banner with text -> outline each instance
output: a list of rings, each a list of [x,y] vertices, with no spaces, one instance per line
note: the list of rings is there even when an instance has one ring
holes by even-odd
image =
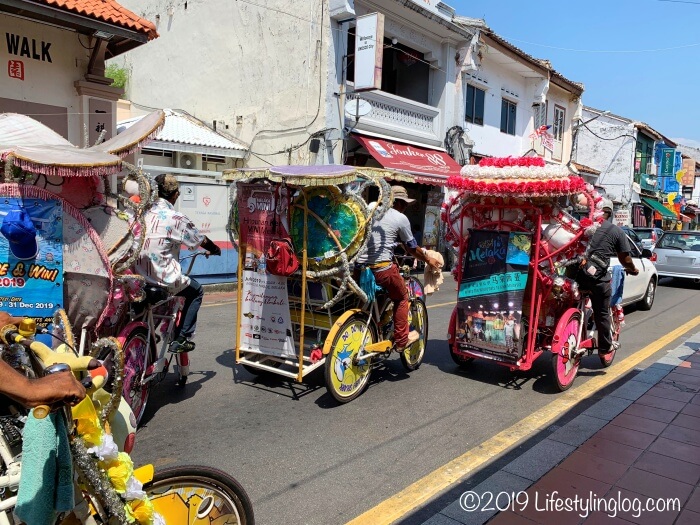
[[[238,184],[239,241],[243,263],[241,318],[239,347],[243,351],[256,351],[269,355],[292,357],[296,355],[290,316],[287,286],[287,278],[268,273],[266,267],[265,254],[272,238],[285,235],[285,228],[280,217],[286,217],[286,199],[278,200],[273,187],[261,184]]]
[[[518,359],[522,351],[521,325],[523,300],[528,278],[532,237],[530,233],[471,230],[463,264],[463,277],[459,287],[458,300],[458,319],[457,336],[461,347]]]
[[[62,204],[55,200],[5,198],[0,206],[0,310],[13,315],[33,318],[41,328],[52,322],[54,312],[63,306],[63,235]]]

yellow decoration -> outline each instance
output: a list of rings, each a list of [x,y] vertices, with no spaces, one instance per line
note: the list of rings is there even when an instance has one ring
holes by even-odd
[[[120,493],[125,492],[128,479],[133,475],[133,463],[128,453],[120,452],[117,459],[111,462],[107,466],[107,473],[116,491]]]
[[[150,500],[147,499],[143,500],[136,500],[130,501],[126,504],[125,509],[127,517],[130,523],[136,522],[141,523],[151,523],[153,519],[154,511],[153,503]]]
[[[668,194],[667,199],[668,204],[672,205],[674,204],[674,200],[677,194],[676,192],[673,192]]]
[[[682,183],[682,180],[686,173],[686,170],[683,169],[676,172],[676,179],[678,183]]]
[[[78,434],[89,446],[95,446],[101,443],[103,432],[99,419],[92,401],[89,397],[85,397],[81,402],[72,408],[72,416],[76,423]]]

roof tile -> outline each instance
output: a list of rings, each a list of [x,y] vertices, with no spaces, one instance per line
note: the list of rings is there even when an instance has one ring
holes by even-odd
[[[32,0],[33,2],[46,5],[75,13],[122,27],[148,35],[148,41],[158,37],[156,26],[150,21],[139,16],[122,6],[116,0]]]

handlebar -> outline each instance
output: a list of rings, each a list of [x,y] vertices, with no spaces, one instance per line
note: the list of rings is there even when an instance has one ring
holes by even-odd
[[[46,345],[22,334],[22,331],[34,333],[35,326],[33,321],[24,319],[18,328],[16,325],[7,325],[0,328],[0,340],[6,344],[20,344],[30,351],[39,360],[42,367],[42,376],[68,371],[76,372],[83,371],[89,371],[90,375],[81,382],[86,389],[96,390],[106,383],[108,373],[105,367],[98,360],[88,356],[79,357],[71,353],[60,353],[53,350]],[[34,408],[34,416],[38,419],[44,419],[52,410],[48,405],[39,405]]]
[[[187,275],[189,275],[193,267],[195,261],[198,256],[203,255],[207,258],[212,254],[207,251],[197,250],[199,251],[194,252],[179,259],[180,263],[182,263],[190,258],[191,260],[185,273]]]

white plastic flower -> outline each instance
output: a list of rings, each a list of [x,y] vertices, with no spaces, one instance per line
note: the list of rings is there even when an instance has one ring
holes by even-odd
[[[92,447],[88,449],[88,452],[97,456],[102,461],[110,461],[115,460],[118,456],[119,451],[117,446],[113,439],[112,435],[103,432],[101,443],[97,446]]]
[[[127,501],[134,500],[142,499],[146,497],[146,493],[142,490],[144,485],[132,475],[126,482],[126,489],[123,495]]]

